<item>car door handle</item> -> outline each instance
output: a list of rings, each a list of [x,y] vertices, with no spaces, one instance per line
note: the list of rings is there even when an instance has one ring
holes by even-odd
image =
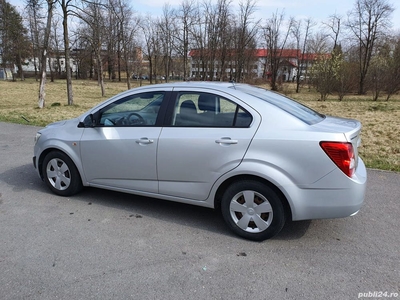
[[[215,141],[218,144],[224,145],[228,145],[237,144],[238,142],[238,140],[234,140],[228,137],[224,137]]]
[[[143,145],[151,144],[154,143],[154,140],[146,138],[139,138],[141,139],[134,141],[138,144]]]

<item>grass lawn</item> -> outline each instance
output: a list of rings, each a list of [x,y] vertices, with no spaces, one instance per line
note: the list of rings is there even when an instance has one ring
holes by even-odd
[[[383,100],[373,101],[371,95],[361,96],[354,95],[348,96],[342,101],[338,101],[336,96],[330,96],[327,101],[321,102],[316,92],[304,87],[299,94],[294,93],[293,86],[289,85],[284,88],[285,94],[324,114],[357,119],[363,123],[362,136],[362,143],[359,151],[367,167],[400,172],[400,95],[396,95],[388,101]],[[128,88],[125,82],[106,82],[106,97],[101,97],[101,91],[96,81],[82,80],[73,80],[74,106],[67,106],[66,85],[65,80],[48,81],[46,85],[46,106],[42,109],[37,108],[39,83],[32,79],[28,79],[23,82],[19,81],[13,82],[0,81],[0,121],[42,126],[55,121],[72,118],[78,116],[98,103]],[[132,87],[138,86],[138,82],[134,82]]]

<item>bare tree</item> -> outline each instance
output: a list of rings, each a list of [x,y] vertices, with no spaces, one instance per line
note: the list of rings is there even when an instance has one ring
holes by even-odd
[[[97,77],[99,87],[100,86],[102,95],[104,98],[105,94],[105,89],[103,75],[103,62],[102,53],[103,47],[105,43],[105,34],[106,36],[105,27],[105,19],[104,6],[101,0],[94,0],[96,1],[85,2],[83,7],[80,8],[76,7],[75,15],[84,23],[86,27],[83,27],[80,32],[81,37],[86,40],[90,44],[92,49],[94,53],[95,66]]]
[[[53,59],[55,55],[55,61],[56,65],[55,70],[60,78],[62,70],[61,59],[61,50],[59,36],[59,30],[58,32],[59,26],[59,18],[55,17],[57,18],[53,18],[52,25],[52,29],[51,40],[50,42],[52,46],[52,53]],[[52,72],[51,72],[51,77],[53,82],[53,72]],[[53,68],[51,65],[51,71],[53,70]]]
[[[233,79],[235,66],[234,58],[235,46],[239,45],[235,37],[239,31],[236,26],[237,31],[233,32],[233,27],[237,22],[230,10],[231,0],[219,0],[215,5],[210,1],[204,2],[202,7],[197,7],[195,11],[196,17],[191,30],[194,51],[192,51],[192,63],[196,69],[194,76],[203,80],[221,80],[226,76],[225,71],[229,66],[231,79]]]
[[[162,58],[164,69],[164,74],[166,82],[168,82],[171,70],[172,59],[176,33],[177,31],[177,27],[173,21],[174,19],[173,17],[175,14],[174,10],[167,4],[163,8],[163,13],[159,21],[158,26],[160,34],[161,49],[162,53]]]
[[[355,88],[357,86],[356,81],[357,81],[354,70],[357,68],[355,64],[347,60],[340,44],[337,44],[331,53],[331,58],[330,69],[332,76],[330,83],[329,82],[330,91],[336,92],[340,101],[342,101],[345,95]]]
[[[373,101],[377,101],[381,94],[384,89],[384,87],[386,80],[387,68],[388,70],[387,59],[388,59],[387,54],[380,53],[373,56],[370,63],[370,69],[367,75],[366,80],[367,85],[368,84],[369,88],[372,92],[373,97]]]
[[[41,72],[39,92],[39,99],[38,104],[39,108],[43,108],[45,105],[45,99],[46,93],[45,95],[46,76],[47,60],[47,56],[49,45],[49,39],[51,31],[52,18],[53,14],[54,2],[53,0],[47,0],[47,19],[42,49],[41,64]]]
[[[75,62],[76,62],[76,79],[86,79],[88,78],[93,79],[94,60],[93,56],[92,45],[87,38],[85,34],[81,34],[86,30],[82,26],[78,26],[74,32],[75,39],[73,43],[74,47],[72,50],[72,54]]]
[[[119,81],[121,76],[120,74],[121,70],[121,59],[123,62],[126,73],[127,81],[127,88],[130,89],[131,88],[131,84],[130,80],[132,75],[133,62],[138,61],[138,57],[137,49],[135,41],[137,37],[136,37],[139,26],[138,27],[139,19],[134,17],[133,12],[127,1],[123,0],[118,0],[114,2],[113,11],[117,20],[118,36],[118,65]]]
[[[307,47],[305,51],[309,53],[327,53],[331,51],[332,47],[327,38],[327,36],[324,32],[320,31],[319,31],[309,36],[309,37],[307,41]]]
[[[178,54],[178,55],[182,57],[183,71],[183,79],[185,80],[189,77],[188,70],[188,55],[189,51],[191,30],[192,30],[195,20],[195,9],[194,0],[183,0],[180,5],[180,7],[177,13],[177,19],[180,20],[176,37],[175,38],[176,43],[175,46],[175,50]]]
[[[341,18],[342,17],[336,14],[335,14],[331,16],[330,17],[328,23],[323,23],[324,27],[326,27],[327,28],[329,32],[328,32],[327,36],[330,37],[333,42],[333,49],[334,49],[338,46],[340,42],[339,39],[341,32],[342,28],[341,23],[342,23]]]
[[[328,23],[323,23],[324,28],[326,29],[326,33],[325,37],[329,37],[331,41],[330,45],[331,49],[329,52],[326,45],[323,51],[319,51],[314,48],[313,51],[315,53],[331,53],[331,63],[330,65],[332,73],[332,82],[331,80],[332,91],[337,93],[340,101],[342,101],[345,95],[349,92],[354,88],[354,78],[353,63],[347,60],[342,48],[342,42],[340,38],[342,31],[342,17],[336,14],[329,17]]]
[[[205,73],[207,68],[206,67],[208,63],[206,32],[206,23],[203,17],[203,13],[198,5],[195,9],[196,21],[195,19],[194,25],[191,30],[193,37],[193,44],[195,52],[194,62],[195,68],[195,77],[204,79],[206,75]]]
[[[130,79],[132,75],[135,62],[139,62],[139,67],[141,67],[142,61],[142,52],[138,44],[138,37],[137,37],[139,29],[140,29],[139,24],[140,19],[137,17],[132,15],[129,20],[126,21],[130,23],[130,26],[126,26],[125,30],[124,30],[122,35],[122,39],[124,50],[124,57],[128,89],[131,89]]]
[[[106,48],[106,57],[107,63],[108,79],[114,81],[116,78],[116,70],[118,73],[118,80],[121,81],[121,21],[117,14],[121,12],[116,10],[117,5],[118,7],[117,1],[112,0],[108,0],[105,8],[104,17],[104,30],[108,33],[104,36]]]
[[[366,78],[366,82],[369,88],[371,89],[374,101],[377,101],[378,99],[385,90],[387,94],[386,99],[387,101],[392,95],[400,90],[400,39],[392,37],[389,37],[377,46],[377,53],[372,57],[370,65],[370,70]]]
[[[152,36],[151,37],[151,41],[153,65],[153,71],[150,75],[150,83],[154,83],[152,82],[158,83],[161,75],[159,71],[163,69],[163,65],[162,63],[164,56],[162,52],[162,48],[161,37],[162,34],[159,27],[160,21],[157,17],[154,21],[155,31],[154,31]]]
[[[216,80],[218,76],[222,77],[226,63],[227,52],[233,50],[233,45],[231,37],[226,36],[226,33],[230,27],[228,17],[231,16],[229,8],[231,1],[225,0],[218,0],[216,4],[210,2],[204,2],[204,43],[206,50],[202,52],[206,62],[206,70],[203,70],[204,74],[204,79],[211,80]],[[226,48],[229,41],[230,49]]]
[[[396,36],[391,44],[393,47],[392,51],[389,52],[388,62],[387,63],[388,67],[386,79],[386,88],[387,96],[386,100],[388,101],[390,97],[396,93],[400,92],[400,35]]]
[[[232,50],[234,46],[232,37],[234,29],[230,21],[233,17],[233,13],[230,8],[232,3],[231,0],[221,0],[217,2],[218,8],[218,13],[217,26],[219,29],[218,33],[219,35],[218,39],[219,43],[218,50],[218,70],[220,82],[224,80],[226,76],[225,71],[227,69],[227,65],[231,62],[233,55]]]
[[[238,25],[236,29],[238,34],[237,41],[235,48],[235,53],[236,57],[235,66],[236,70],[235,75],[235,81],[240,82],[245,78],[243,78],[245,69],[247,74],[251,71],[252,60],[254,57],[256,46],[255,39],[258,33],[259,26],[260,20],[253,21],[253,15],[256,9],[256,0],[245,0],[239,3],[239,20]]]
[[[265,43],[267,50],[267,58],[265,62],[264,73],[269,72],[270,85],[272,90],[278,90],[278,72],[281,65],[282,59],[282,54],[287,44],[289,35],[294,21],[291,17],[287,25],[288,26],[283,26],[284,18],[284,12],[279,13],[277,12],[272,15],[272,17],[266,20],[266,24],[263,28],[263,32]]]
[[[383,36],[384,36],[390,26],[390,16],[394,10],[393,6],[389,4],[387,0],[357,0],[352,11],[350,11],[347,25],[353,35],[356,37],[358,44],[359,74],[359,83],[358,94],[365,94],[365,88],[364,84],[370,65],[371,59],[374,53],[376,46],[376,41]]]
[[[304,54],[308,52],[308,48],[309,38],[311,34],[311,29],[315,24],[310,18],[305,20],[304,26],[303,25],[301,20],[297,21],[293,21],[292,32],[295,39],[296,45],[296,49],[301,49],[301,53],[300,57],[297,57],[297,65],[298,67],[296,79],[296,93],[299,93],[300,89],[300,77],[304,72],[307,78],[307,70],[308,66],[305,62],[305,56]],[[303,32],[303,26],[304,30]]]
[[[225,70],[230,68],[230,79],[233,79],[234,73],[234,58],[235,46],[239,45],[235,38],[239,30],[239,25],[233,25],[237,23],[230,9],[231,0],[219,0],[214,4],[210,1],[204,2],[201,8],[197,7],[197,18],[193,23],[191,31],[194,41],[193,46],[195,50],[192,57],[197,74],[191,74],[203,80],[222,80],[226,75]],[[233,31],[233,26],[237,26],[235,34]]]
[[[140,24],[142,31],[144,39],[144,52],[143,50],[144,55],[147,59],[149,64],[149,77],[150,83],[153,83],[154,79],[157,83],[157,77],[158,71],[160,64],[160,40],[159,38],[160,34],[158,24],[158,20],[149,16],[143,18]]]
[[[72,81],[72,77],[70,65],[70,47],[68,27],[68,16],[72,13],[70,9],[76,7],[72,3],[73,0],[58,0],[62,10],[63,18],[63,23],[62,21],[63,27],[64,46],[65,66],[66,76],[68,105],[73,105],[73,98]]]
[[[38,70],[40,69],[40,65],[37,64],[37,60],[40,56],[40,51],[41,29],[45,26],[42,24],[42,20],[43,0],[26,0],[26,10],[27,18],[29,26],[30,37],[32,48],[33,60],[35,76],[36,80],[38,80]]]

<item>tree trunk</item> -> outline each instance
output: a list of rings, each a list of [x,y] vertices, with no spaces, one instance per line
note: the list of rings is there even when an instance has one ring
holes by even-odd
[[[67,91],[68,105],[73,105],[73,98],[72,81],[72,77],[70,63],[70,52],[69,45],[68,20],[68,12],[67,5],[64,0],[62,1],[63,17],[63,29],[64,37],[65,65],[66,71]]]
[[[126,68],[127,83],[127,88],[128,90],[131,89],[130,74],[129,69],[128,71],[128,66],[126,66],[127,70]]]
[[[359,84],[358,95],[363,95],[365,93],[364,90],[364,77],[362,73],[360,76]]]
[[[54,72],[52,68],[51,60],[49,58],[48,62],[50,74],[51,82],[54,82]]]
[[[105,95],[105,90],[103,76],[103,69],[101,57],[100,52],[101,51],[100,48],[97,54],[97,61],[98,67],[97,65],[98,73],[98,82],[101,88],[102,96],[103,98]]]
[[[47,58],[47,52],[45,48],[43,51],[42,58],[42,62],[41,67],[42,65],[41,72],[40,82],[39,91],[39,96],[38,107],[42,109],[45,105],[45,98],[46,94],[45,93],[46,75],[46,71],[47,63],[46,64]]]
[[[17,73],[21,80],[22,81],[24,81],[24,73],[22,67],[22,61],[20,51],[21,53],[20,49],[19,52],[17,56],[16,62],[18,70]]]
[[[41,60],[42,60],[41,67],[41,74],[39,90],[39,97],[38,104],[39,108],[43,108],[45,105],[45,93],[46,75],[47,59],[47,55],[51,25],[52,16],[53,10],[53,4],[54,4],[52,0],[47,0],[47,22],[45,31],[44,36],[43,44],[43,48]]]

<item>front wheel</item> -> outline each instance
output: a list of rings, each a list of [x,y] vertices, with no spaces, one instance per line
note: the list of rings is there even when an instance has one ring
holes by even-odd
[[[244,238],[257,241],[269,239],[281,231],[285,223],[285,212],[280,198],[274,190],[261,182],[247,180],[233,183],[229,186],[223,195],[221,202],[221,209],[222,215],[229,228],[235,233]]]
[[[46,155],[43,161],[42,169],[42,173],[45,181],[48,186],[55,194],[63,196],[70,196],[79,192],[82,188],[82,183],[81,178],[77,169],[75,165],[71,159],[67,155],[62,152],[58,151],[52,151]]]

